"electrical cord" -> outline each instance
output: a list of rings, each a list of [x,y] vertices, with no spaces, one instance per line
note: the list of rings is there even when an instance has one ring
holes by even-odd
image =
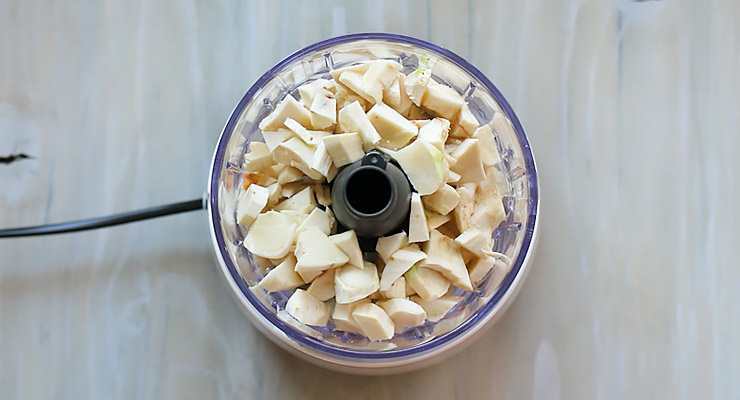
[[[75,232],[119,225],[164,216],[198,210],[206,208],[204,199],[196,199],[188,201],[157,206],[144,209],[126,212],[103,217],[99,217],[76,221],[27,227],[0,230],[0,238],[12,238]]]

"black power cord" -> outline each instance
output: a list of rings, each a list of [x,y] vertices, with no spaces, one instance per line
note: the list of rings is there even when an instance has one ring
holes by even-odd
[[[197,199],[188,201],[152,207],[144,209],[116,214],[108,216],[54,224],[0,230],[0,238],[9,238],[56,234],[88,230],[112,226],[170,215],[180,213],[198,210],[205,208],[203,199]]]

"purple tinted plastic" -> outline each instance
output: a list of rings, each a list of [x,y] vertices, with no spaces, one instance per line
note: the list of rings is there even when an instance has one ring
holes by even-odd
[[[510,288],[521,268],[532,241],[537,214],[538,196],[538,187],[535,166],[530,147],[522,126],[511,107],[497,88],[476,68],[455,53],[431,43],[415,38],[401,35],[384,33],[361,33],[336,37],[319,42],[304,48],[287,57],[261,76],[247,92],[235,108],[224,129],[219,140],[211,173],[210,202],[211,216],[214,222],[216,240],[230,274],[244,296],[256,310],[293,340],[301,344],[336,356],[360,359],[393,359],[423,353],[453,340],[474,326],[491,311]],[[513,125],[522,150],[528,181],[529,194],[528,219],[522,246],[509,274],[491,299],[459,326],[448,332],[423,343],[396,350],[377,352],[349,350],[330,345],[296,330],[281,320],[269,309],[253,296],[246,284],[240,276],[226,247],[221,229],[221,220],[218,203],[218,192],[219,178],[224,160],[225,149],[239,117],[246,106],[260,88],[276,74],[292,62],[308,54],[333,46],[358,40],[380,40],[408,44],[420,47],[444,57],[469,73],[481,82],[491,93]]]

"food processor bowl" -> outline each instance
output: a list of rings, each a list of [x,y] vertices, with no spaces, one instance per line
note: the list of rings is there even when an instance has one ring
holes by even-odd
[[[212,239],[218,264],[230,289],[249,318],[268,338],[292,353],[317,365],[344,372],[364,374],[386,374],[413,370],[442,360],[470,344],[507,309],[525,280],[535,247],[538,221],[539,195],[535,162],[523,128],[510,106],[499,91],[478,69],[447,49],[413,37],[382,33],[363,33],[336,37],[313,44],[285,58],[259,78],[236,106],[221,133],[212,162],[208,190],[208,214]],[[251,142],[264,140],[257,124],[286,96],[296,96],[296,88],[308,81],[329,77],[331,70],[373,59],[392,59],[402,64],[402,72],[409,73],[421,66],[432,69],[432,79],[450,86],[463,96],[470,109],[481,125],[492,124],[495,132],[495,144],[502,161],[497,165],[505,179],[505,195],[503,199],[506,217],[494,232],[494,251],[505,255],[506,265],[498,264],[471,292],[455,291],[463,299],[439,321],[408,329],[386,341],[370,341],[362,335],[336,331],[329,327],[313,327],[300,324],[283,310],[291,291],[268,293],[256,285],[272,264],[247,252],[242,243],[247,231],[237,224],[235,214],[239,190],[244,174],[244,156]]]

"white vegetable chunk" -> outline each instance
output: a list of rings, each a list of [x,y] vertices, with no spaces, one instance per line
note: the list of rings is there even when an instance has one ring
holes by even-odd
[[[292,219],[278,212],[272,211],[268,211],[264,213],[259,214],[251,226],[244,240],[244,245],[251,253],[262,257],[274,259],[283,257],[288,254],[293,242],[297,225]]]
[[[261,142],[251,142],[249,145],[249,151],[244,158],[244,168],[250,171],[259,171],[273,164],[274,161],[266,144]]]
[[[448,222],[451,218],[451,214],[442,215],[433,211],[427,210],[427,216],[428,226],[430,230],[435,229],[439,227]]]
[[[323,131],[316,131],[307,129],[291,118],[287,118],[284,123],[287,128],[298,136],[305,143],[310,146],[315,146],[321,142],[322,138],[330,134],[330,133]]]
[[[443,318],[452,308],[460,302],[461,298],[456,296],[447,295],[434,300],[426,300],[417,296],[412,297],[411,300],[420,305],[426,311],[426,319],[432,322],[437,322]]]
[[[388,314],[394,324],[395,332],[399,333],[408,327],[415,327],[423,324],[426,318],[426,312],[420,305],[410,300],[402,298],[394,298],[376,303]]]
[[[464,290],[472,291],[472,286],[462,254],[458,246],[453,240],[436,230],[432,230],[430,240],[424,244],[424,251],[427,255],[421,266],[427,268],[435,270],[439,272],[448,279],[456,286]]]
[[[372,98],[374,103],[380,103],[383,98],[383,90],[391,86],[396,77],[402,65],[394,61],[386,60],[376,60],[368,63],[369,67],[362,77],[362,91],[367,94]]]
[[[294,256],[290,255],[287,258],[267,273],[257,285],[270,292],[294,289],[304,284],[302,279],[294,270],[296,260]]]
[[[352,312],[358,305],[363,304],[370,303],[370,299],[363,299],[352,303],[344,304],[336,303],[332,315],[336,330],[363,334],[352,316]]]
[[[418,134],[418,128],[402,115],[384,103],[376,103],[367,114],[368,119],[382,138],[381,144],[394,149],[398,149],[404,146],[414,137]]]
[[[333,82],[326,79],[321,78],[307,83],[299,86],[297,90],[301,98],[301,102],[306,109],[310,109],[313,103],[315,95],[323,89],[328,89],[333,87]]]
[[[287,313],[303,324],[315,326],[325,326],[328,322],[330,315],[329,306],[305,291],[301,289],[297,289],[289,299],[285,309]]]
[[[271,153],[282,143],[286,141],[290,138],[294,136],[294,132],[284,128],[280,128],[273,132],[267,131],[263,132],[262,134],[269,152]]]
[[[427,110],[438,116],[451,120],[459,113],[464,103],[463,97],[452,88],[446,85],[434,83],[430,83],[427,87],[422,102],[422,107]]]
[[[332,165],[332,160],[326,148],[325,144],[322,140],[317,146],[311,163],[309,166],[311,169],[316,171],[325,177],[329,175]]]
[[[407,283],[413,291],[426,300],[434,300],[444,295],[448,290],[450,285],[450,281],[437,271],[427,268],[420,267],[416,265],[406,272],[405,277]],[[407,290],[408,295],[411,291]]]
[[[491,129],[490,125],[485,125],[480,127],[474,132],[473,137],[479,141],[482,161],[485,166],[491,166],[499,163],[500,159],[494,138],[492,129]]]
[[[366,100],[371,103],[375,103],[375,99],[373,98],[372,94],[366,92],[363,87],[363,75],[353,71],[346,71],[341,73],[338,80],[339,82]],[[381,94],[382,97],[382,91]]]
[[[296,181],[303,177],[303,173],[296,168],[290,166],[286,166],[278,175],[278,183],[282,185]]]
[[[308,186],[303,189],[289,198],[277,204],[273,209],[277,211],[288,210],[293,210],[307,215],[316,208],[315,199],[312,186]]]
[[[351,133],[335,134],[324,138],[324,143],[331,159],[338,168],[361,159],[364,155],[362,144],[362,139],[359,133]]]
[[[367,297],[378,290],[379,286],[379,280],[377,268],[374,263],[365,262],[363,268],[359,269],[351,265],[345,265],[337,269],[335,273],[335,298],[337,303],[344,304],[351,303]]]
[[[383,91],[383,101],[402,115],[406,115],[411,107],[412,103],[406,92],[404,83],[405,79],[405,75],[400,72],[390,86]]]
[[[438,190],[445,182],[447,178],[449,167],[448,163],[441,151],[432,145],[420,140],[418,140],[394,153],[394,157],[408,177],[414,187],[420,195],[426,195],[431,194]]]
[[[460,197],[456,189],[449,185],[445,184],[438,190],[432,194],[422,198],[424,205],[428,208],[442,215],[446,215],[452,211],[459,203]]]
[[[315,227],[309,227],[302,232],[298,236],[296,244],[295,253],[297,260],[295,271],[307,282],[311,281],[323,272],[328,269],[343,265],[348,261],[348,257],[337,247],[331,241],[328,236]]]
[[[405,277],[401,276],[392,283],[389,289],[385,290],[381,290],[381,294],[384,298],[388,299],[395,298],[406,298],[406,282]]]
[[[486,256],[484,257],[476,258],[472,263],[469,268],[469,273],[471,281],[473,285],[477,286],[480,282],[488,273],[494,266],[496,260],[492,257]]]
[[[252,223],[257,216],[266,206],[269,198],[269,190],[266,188],[252,183],[246,190],[241,192],[238,199],[237,212],[237,224],[247,227]]]
[[[326,301],[334,297],[334,279],[335,269],[330,269],[323,272],[322,274],[312,281],[306,291],[321,301]],[[298,276],[299,280],[300,276]]]
[[[316,228],[326,235],[329,235],[331,230],[330,225],[330,220],[328,214],[323,210],[317,207],[313,209],[306,219],[299,225],[297,229],[297,233],[299,234],[304,231],[310,227]]]
[[[363,257],[356,234],[354,230],[350,230],[342,233],[330,236],[330,238],[334,244],[342,250],[349,258],[349,264],[358,268],[364,268],[364,264]]]
[[[420,67],[405,78],[404,84],[405,90],[408,96],[416,106],[421,106],[424,97],[431,78],[431,70],[426,68]],[[418,119],[417,117],[412,119]]]
[[[454,210],[454,214],[456,225],[461,232],[467,230],[470,226],[470,221],[475,209],[475,195],[477,188],[477,183],[467,183],[460,186],[456,189],[460,197],[458,204]]]
[[[353,311],[352,314],[353,319],[367,337],[371,340],[384,340],[392,338],[394,334],[394,323],[385,311],[380,307],[372,303],[359,304]]]
[[[480,257],[484,256],[483,250],[490,250],[492,245],[492,238],[475,228],[469,228],[455,238],[455,242],[457,243],[466,249],[474,253]]]
[[[419,249],[417,245],[410,245],[394,252],[386,263],[382,273],[379,289],[382,291],[389,290],[392,284],[401,277],[413,266],[420,261],[426,259],[426,254]]]
[[[419,129],[418,139],[433,145],[441,151],[445,152],[445,144],[447,140],[450,126],[450,122],[448,120],[441,118],[434,118]]]
[[[451,155],[457,161],[449,167],[461,176],[460,183],[473,182],[479,182],[487,178],[481,156],[480,145],[478,139],[465,139],[455,150]]]
[[[381,137],[368,118],[363,108],[359,102],[355,101],[346,106],[339,111],[338,118],[338,122],[340,127],[343,132],[358,132],[361,136],[364,144],[368,146],[375,146],[381,141]]]
[[[390,236],[378,238],[376,245],[376,251],[383,261],[388,262],[389,259],[394,252],[401,248],[408,246],[409,243],[407,235],[403,232],[401,232]]]
[[[333,93],[326,89],[321,89],[316,94],[313,99],[310,109],[311,115],[311,124],[314,129],[325,129],[333,126],[336,122],[337,113],[336,104],[336,99]]]
[[[290,165],[300,170],[312,179],[316,180],[321,178],[321,174],[316,171],[311,170],[309,167],[313,159],[316,146],[309,146],[304,141],[297,137],[293,137],[278,146],[273,157],[278,159],[285,156],[289,161]],[[278,156],[278,154],[283,154],[283,156]]]
[[[283,125],[287,117],[297,121],[305,127],[310,126],[310,112],[297,101],[292,96],[288,95],[276,106],[274,111],[262,120],[259,124],[259,128],[263,131],[275,131]]]
[[[429,229],[427,223],[427,219],[421,197],[418,193],[414,192],[411,196],[410,204],[409,223],[409,232],[408,239],[410,243],[423,242],[429,240]]]

